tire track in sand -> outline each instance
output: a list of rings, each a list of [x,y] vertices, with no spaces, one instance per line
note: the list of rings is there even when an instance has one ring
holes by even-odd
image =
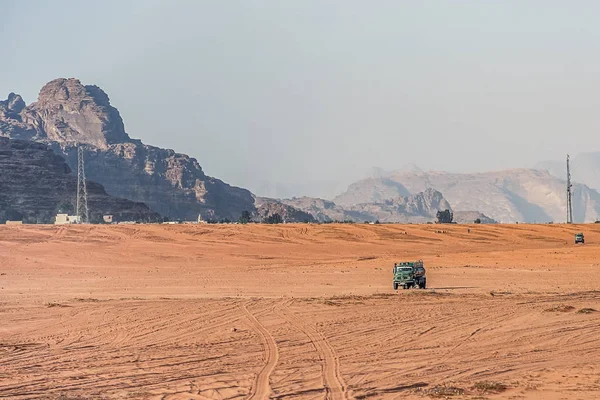
[[[302,323],[294,313],[289,309],[288,305],[290,301],[283,303],[276,313],[294,327],[304,333],[309,339],[318,353],[322,363],[322,371],[326,393],[326,399],[337,400],[344,400],[348,399],[345,384],[340,374],[339,360],[333,348],[324,336],[317,329]]]
[[[259,334],[263,343],[265,350],[265,364],[258,374],[252,387],[248,399],[268,399],[271,392],[270,381],[270,377],[279,359],[278,347],[273,337],[269,332],[247,308],[245,304],[241,304],[241,308],[251,324],[254,331]]]

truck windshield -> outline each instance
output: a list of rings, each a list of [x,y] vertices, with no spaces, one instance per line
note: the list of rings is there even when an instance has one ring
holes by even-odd
[[[401,267],[397,269],[397,272],[410,272],[414,269],[411,267]]]

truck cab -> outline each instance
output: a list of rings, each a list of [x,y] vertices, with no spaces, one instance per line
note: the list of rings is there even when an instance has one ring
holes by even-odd
[[[422,260],[418,261],[402,262],[394,264],[393,273],[393,284],[394,290],[397,290],[399,286],[402,286],[405,290],[413,287],[426,288],[426,272]]]

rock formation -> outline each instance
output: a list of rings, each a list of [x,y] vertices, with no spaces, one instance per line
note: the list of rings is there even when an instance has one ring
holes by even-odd
[[[453,218],[454,222],[461,224],[473,224],[477,219],[483,224],[495,224],[498,222],[493,219],[488,217],[484,214],[476,211],[455,211],[453,214]]]
[[[52,223],[57,212],[74,214],[77,189],[77,178],[61,156],[56,155],[47,145],[30,141],[0,138],[0,224],[8,220],[22,220],[27,223]],[[152,211],[144,204],[107,195],[103,186],[90,180],[86,181],[91,222],[100,222],[103,215],[109,214],[113,216],[114,221],[136,221],[152,222],[160,220],[160,215]]]
[[[332,202],[318,198],[304,197],[295,198],[279,200],[285,204],[310,214],[314,217],[316,221],[321,222],[342,221],[350,219],[354,220],[348,213],[346,210]]]
[[[425,191],[409,196],[402,196],[387,200],[375,203],[363,203],[345,207],[347,210],[370,216],[370,221],[379,220],[380,222],[421,223],[434,221],[438,211],[447,209],[452,211],[452,208],[440,192],[432,189],[426,189]]]
[[[64,156],[71,168],[76,169],[77,145],[85,145],[86,174],[88,178],[102,184],[109,194],[145,203],[155,211],[172,219],[196,220],[200,213],[205,220],[227,218],[235,221],[243,211],[254,211],[254,199],[249,191],[228,185],[218,179],[205,175],[196,159],[176,152],[147,145],[138,140],[131,139],[125,130],[123,121],[117,109],[112,106],[106,93],[96,86],[85,86],[77,79],[56,79],[42,88],[37,102],[26,106],[20,96],[11,94],[7,100],[0,103],[0,136],[21,139],[29,139],[48,144],[59,154]]]
[[[364,222],[370,222],[377,221],[391,223],[417,223],[434,221],[438,210],[453,209],[440,192],[428,188],[423,192],[407,196],[400,196],[376,202],[367,202],[342,206],[330,201],[316,198],[305,197],[279,200],[280,202],[310,214],[319,222],[343,221]]]
[[[395,198],[399,196],[409,196],[412,194],[402,184],[385,177],[379,178],[370,178],[364,179],[350,185],[346,191],[334,199],[335,203],[342,206],[348,206],[365,203],[378,203]]]
[[[0,101],[0,136],[6,136],[18,139],[30,139],[35,136],[36,132],[34,128],[23,121],[22,117],[20,114],[25,107],[25,103],[21,97],[13,93],[10,93],[6,101]]]
[[[257,222],[262,222],[273,215],[278,214],[282,217],[283,222],[291,223],[298,222],[316,222],[315,218],[310,214],[283,203],[277,200],[268,198],[259,197],[255,199],[257,208],[252,218]]]
[[[527,169],[514,169],[482,173],[464,174],[441,172],[407,172],[391,173],[380,179],[371,178],[354,183],[349,191],[335,198],[334,202],[347,202],[349,197],[354,204],[368,202],[375,198],[392,199],[403,193],[404,188],[413,194],[432,188],[442,192],[455,211],[478,211],[497,221],[505,223],[514,222],[560,222],[565,220],[566,210],[565,181],[551,175],[546,171]],[[593,222],[600,216],[600,193],[582,184],[574,184],[574,218],[575,222]],[[394,184],[399,186],[397,194],[393,193]],[[383,186],[386,190],[379,190]]]

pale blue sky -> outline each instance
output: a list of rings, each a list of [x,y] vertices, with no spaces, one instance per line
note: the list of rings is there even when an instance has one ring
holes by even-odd
[[[127,133],[149,144],[171,148],[197,158],[207,173],[260,194],[331,196],[375,165],[391,170],[412,161],[422,168],[455,171],[477,171],[534,165],[539,159],[563,159],[566,152],[600,150],[599,122],[600,90],[600,3],[593,1],[510,0],[366,1],[350,0],[252,1],[114,0],[94,1],[0,0],[0,98],[12,91],[22,94],[27,103],[34,101],[43,83],[58,77],[75,77],[103,88],[124,117]]]

